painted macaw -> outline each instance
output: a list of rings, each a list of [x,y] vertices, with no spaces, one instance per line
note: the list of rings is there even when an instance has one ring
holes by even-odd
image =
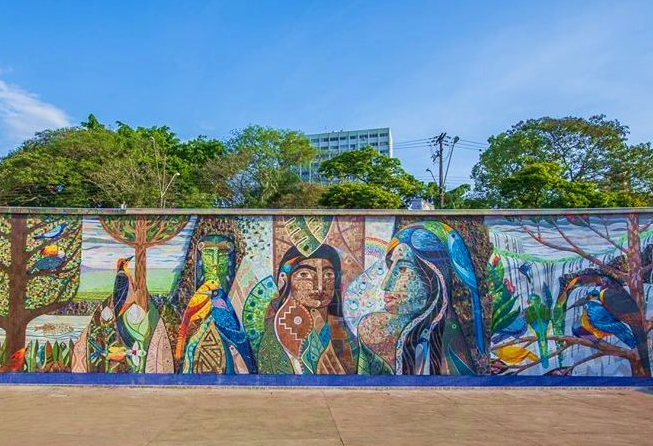
[[[486,354],[483,314],[476,276],[472,260],[469,252],[464,241],[459,233],[451,227],[441,222],[433,222],[428,226],[433,226],[434,233],[447,245],[454,271],[458,277],[468,289],[471,295],[475,339],[478,350],[482,354]]]
[[[67,223],[62,223],[48,231],[42,234],[35,236],[34,235],[34,239],[55,239],[59,237],[60,237],[67,225]]]
[[[133,281],[129,272],[128,266],[133,256],[123,258],[119,258],[117,262],[113,293],[113,302],[116,325],[118,333],[124,345],[133,345],[134,339],[125,326],[122,316],[128,307],[133,301],[134,288]]]
[[[252,374],[257,373],[257,367],[251,347],[246,334],[237,317],[232,304],[229,298],[222,288],[218,288],[211,292],[211,313],[217,328],[224,340],[236,349],[243,359],[248,370]]]
[[[541,364],[548,369],[549,361],[548,343],[547,339],[548,329],[551,319],[551,308],[547,305],[548,301],[544,303],[539,295],[535,294],[531,294],[528,298],[529,305],[525,311],[525,316],[527,324],[532,328],[536,335],[540,354]]]
[[[219,288],[219,284],[217,280],[208,280],[202,284],[192,296],[188,303],[180,324],[179,331],[175,353],[175,359],[180,360],[183,354],[188,333],[191,323],[198,320],[204,320],[211,310],[211,292]]]

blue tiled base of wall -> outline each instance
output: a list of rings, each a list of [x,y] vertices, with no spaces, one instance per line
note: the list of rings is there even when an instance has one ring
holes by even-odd
[[[619,377],[596,377],[512,376],[371,376],[347,375],[190,375],[168,374],[114,374],[92,373],[75,374],[67,373],[0,373],[0,384],[63,385],[158,386],[191,386],[195,385],[214,386],[254,386],[307,387],[319,386],[326,387],[462,387],[496,387],[509,386],[526,387],[549,386],[554,387],[575,386],[588,387],[601,386],[612,387],[616,386],[643,387],[653,386],[653,378]]]

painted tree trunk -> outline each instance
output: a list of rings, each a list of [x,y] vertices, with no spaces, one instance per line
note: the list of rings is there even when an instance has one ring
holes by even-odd
[[[135,226],[135,239],[134,243],[135,255],[135,266],[134,281],[136,296],[136,303],[143,308],[147,310],[148,306],[148,294],[146,278],[147,276],[147,246],[148,248],[147,236],[148,222],[146,216],[137,216]]]
[[[23,215],[13,215],[11,218],[10,248],[11,260],[9,271],[9,296],[6,333],[6,351],[10,355],[25,346],[25,334],[27,322],[24,306],[25,295],[28,277],[27,278],[26,264],[27,256],[25,251],[25,247],[27,238],[27,218]]]
[[[644,287],[643,280],[643,265],[641,251],[641,244],[639,232],[639,218],[638,214],[629,214],[627,217],[627,226],[628,238],[627,257],[628,277],[627,282],[630,294],[636,303],[639,309],[639,313],[638,322],[642,330],[645,330],[645,322],[646,308]],[[650,369],[645,368],[643,355],[638,352],[639,361],[635,362],[631,360],[631,368],[633,376],[643,376],[650,377]],[[647,336],[647,343],[646,350],[650,351],[650,344]]]
[[[640,244],[639,225],[639,219],[637,214],[629,214],[627,218],[628,244],[627,251],[628,281],[627,281],[630,293],[638,306],[642,315],[645,313],[644,290],[642,268],[642,260]]]

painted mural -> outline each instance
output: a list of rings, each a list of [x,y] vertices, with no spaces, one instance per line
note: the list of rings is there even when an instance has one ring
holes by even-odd
[[[653,316],[653,214],[640,213],[534,216],[501,215],[424,217],[403,213],[392,216],[107,215],[7,214],[0,216],[0,372],[220,374],[478,375],[650,376]]]

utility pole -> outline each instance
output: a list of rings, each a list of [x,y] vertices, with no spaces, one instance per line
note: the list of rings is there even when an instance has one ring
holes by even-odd
[[[459,136],[454,137],[452,143],[450,137],[447,136],[446,132],[442,132],[436,137],[430,139],[432,155],[431,156],[433,163],[438,162],[438,168],[439,176],[438,180],[440,209],[445,208],[446,176],[447,176],[455,144],[459,141]],[[444,146],[446,142],[450,149],[447,163],[446,172],[444,170]],[[429,169],[425,169],[430,172],[435,183],[435,178],[432,171]],[[432,149],[435,148],[435,153]]]
[[[444,158],[443,156],[444,144],[446,136],[446,132],[442,132],[438,137],[431,138],[430,142],[431,142],[432,147],[435,146],[436,152],[434,153],[432,152],[432,160],[434,164],[437,160],[439,165],[438,168],[439,176],[438,181],[439,195],[440,209],[444,208],[445,195],[444,192]]]

